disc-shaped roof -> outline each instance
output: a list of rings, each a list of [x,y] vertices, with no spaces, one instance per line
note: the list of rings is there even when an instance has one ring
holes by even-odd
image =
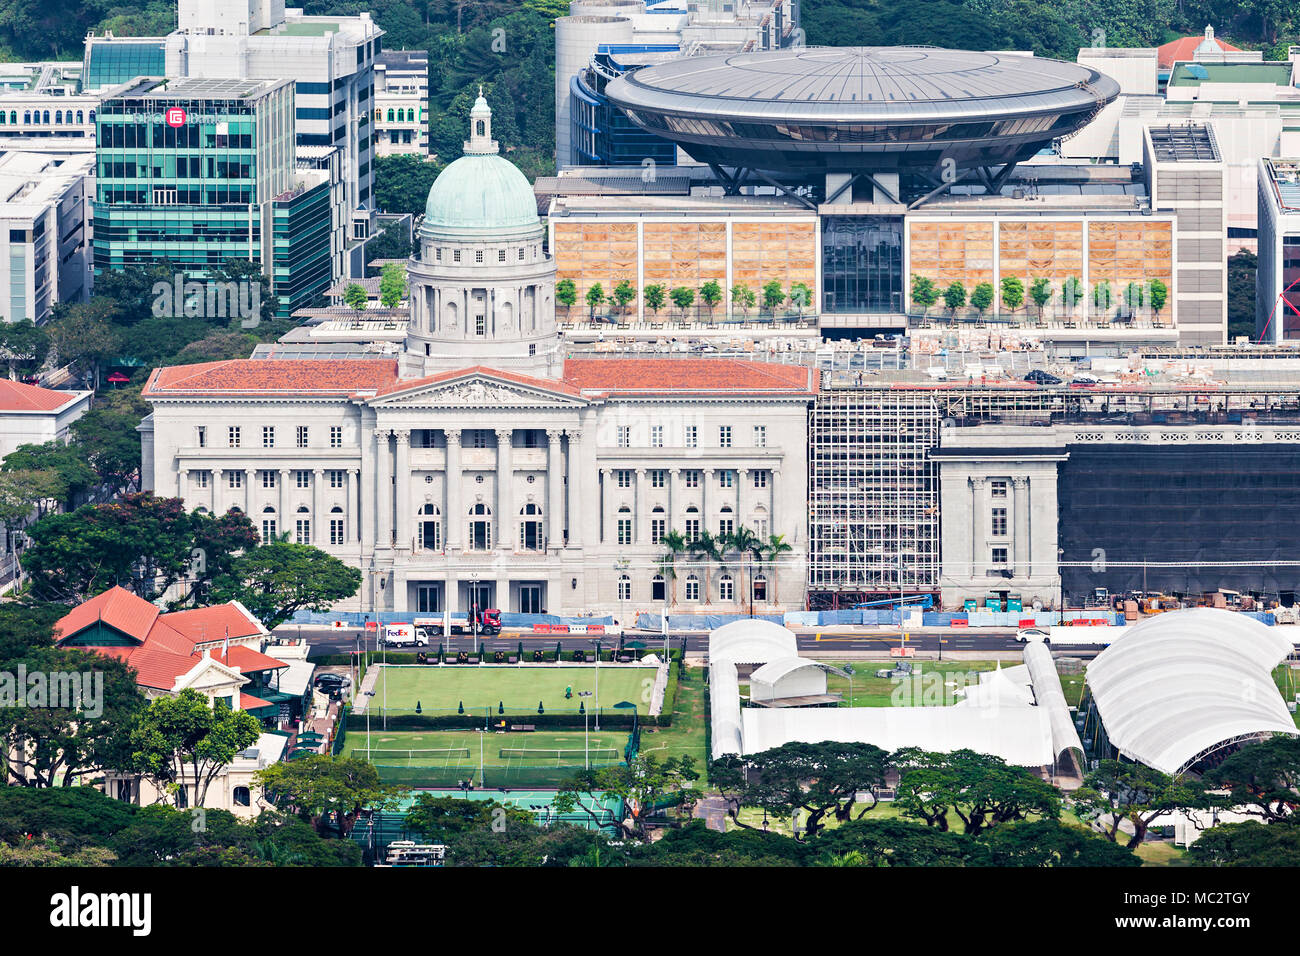
[[[1073,112],[1103,104],[1118,95],[1118,84],[1098,71],[1075,63],[1008,53],[989,53],[922,47],[806,47],[775,51],[682,58],[640,69],[609,84],[609,98],[624,109],[659,109],[705,117],[869,122],[881,119],[969,119],[973,116]]]
[[[1109,740],[1125,756],[1171,775],[1182,772],[1202,756],[1220,746],[1251,737],[1277,733],[1297,734],[1296,727],[1270,673],[1291,652],[1291,639],[1241,613],[1205,608],[1165,613],[1136,625],[1104,651],[1087,667],[1087,680]]]

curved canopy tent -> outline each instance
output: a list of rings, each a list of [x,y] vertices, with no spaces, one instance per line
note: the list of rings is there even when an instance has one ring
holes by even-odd
[[[722,626],[711,632],[709,642],[709,660],[711,664],[723,662],[760,665],[782,658],[798,657],[797,641],[794,632],[774,622],[757,619],[742,619]]]
[[[1294,723],[1270,673],[1292,651],[1291,640],[1243,614],[1218,609],[1200,608],[1166,613],[1136,625],[1103,652],[1087,667],[1087,681],[1107,736],[1122,755],[1173,776],[1182,773],[1209,754],[1231,744],[1276,733],[1298,734]]]

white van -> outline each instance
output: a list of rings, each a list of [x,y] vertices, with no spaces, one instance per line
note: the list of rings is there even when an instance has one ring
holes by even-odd
[[[383,644],[390,646],[425,646],[427,642],[424,632],[416,628],[412,623],[397,623],[384,625]]]

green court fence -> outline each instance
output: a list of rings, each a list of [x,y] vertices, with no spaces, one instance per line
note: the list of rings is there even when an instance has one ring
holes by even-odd
[[[558,789],[586,768],[584,764],[536,766],[480,766],[476,764],[419,766],[375,764],[381,780],[385,784],[423,788],[459,788],[467,782],[480,789],[522,789],[535,788]],[[619,765],[619,761],[599,763],[594,759],[591,764],[592,769]]]

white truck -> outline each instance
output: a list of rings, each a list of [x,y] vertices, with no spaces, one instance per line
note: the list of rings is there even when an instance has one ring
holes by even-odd
[[[410,623],[396,623],[385,625],[382,640],[386,646],[426,646],[428,642],[427,634],[423,628],[418,628]]]

